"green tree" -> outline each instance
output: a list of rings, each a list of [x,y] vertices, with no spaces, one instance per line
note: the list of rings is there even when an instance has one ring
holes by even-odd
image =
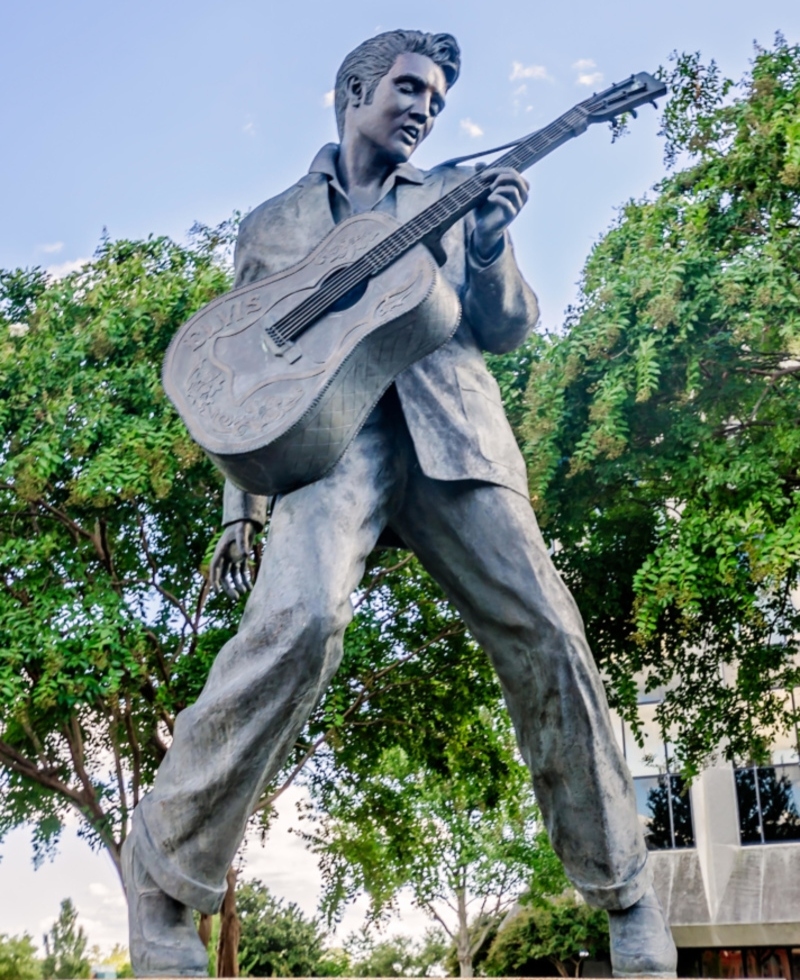
[[[441,966],[448,951],[448,941],[440,929],[428,929],[420,941],[406,935],[398,935],[377,941],[369,930],[351,936],[344,946],[350,958],[350,975],[360,977],[424,977],[430,975],[441,975]]]
[[[264,977],[320,976],[339,975],[329,969],[336,966],[336,957],[329,954],[325,947],[326,934],[317,920],[306,917],[297,905],[275,898],[258,879],[240,885],[237,891],[237,905],[241,931],[239,957],[241,975]]]
[[[36,948],[30,935],[25,933],[20,936],[10,936],[6,934],[0,934],[0,980],[39,980],[42,975],[41,963],[38,958]]]
[[[43,938],[46,954],[42,964],[42,976],[47,980],[69,980],[69,978],[89,978],[91,971],[91,964],[86,954],[88,941],[83,928],[77,924],[78,912],[68,897],[61,902],[59,915],[51,929]]]
[[[533,497],[545,534],[560,545],[556,560],[584,615],[592,646],[611,679],[614,700],[637,727],[635,674],[643,674],[648,689],[667,688],[658,715],[689,775],[722,743],[728,756],[763,758],[773,730],[793,723],[777,688],[792,688],[800,678],[796,664],[800,619],[793,597],[800,569],[800,418],[797,409],[800,351],[800,49],[778,37],[772,50],[757,49],[750,73],[735,85],[697,55],[677,55],[667,77],[672,92],[663,117],[668,163],[679,165],[646,200],[628,202],[614,227],[597,243],[584,269],[581,301],[531,371],[523,426]]]
[[[583,958],[601,959],[610,956],[607,913],[566,896],[553,901],[539,901],[524,905],[501,927],[493,941],[483,965],[487,976],[551,976],[554,968],[561,977],[578,976]]]
[[[176,713],[196,697],[215,651],[232,630],[238,612],[229,602],[211,598],[201,568],[219,515],[221,480],[188,435],[161,390],[159,365],[175,329],[198,307],[228,287],[230,274],[219,253],[231,230],[198,229],[191,245],[180,246],[166,238],[102,243],[93,261],[63,280],[51,281],[40,270],[0,273],[0,759],[0,836],[16,825],[31,823],[39,858],[54,846],[68,810],[82,817],[81,833],[95,846],[105,846],[116,866],[130,813],[163,757]]]

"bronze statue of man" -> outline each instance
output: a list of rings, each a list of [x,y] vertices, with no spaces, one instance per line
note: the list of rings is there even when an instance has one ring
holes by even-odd
[[[444,590],[490,658],[497,672],[550,837],[571,881],[589,904],[609,910],[614,976],[675,976],[676,950],[652,884],[630,776],[614,739],[604,692],[576,605],[550,560],[529,502],[525,467],[482,353],[511,351],[531,333],[539,316],[536,298],[518,271],[507,229],[526,202],[529,185],[512,169],[496,171],[487,201],[450,228],[441,239],[446,261],[441,270],[462,301],[463,317],[453,339],[399,374],[341,460],[322,479],[276,498],[258,577],[237,635],[221,649],[198,701],[177,718],[173,742],[151,791],[138,806],[122,857],[129,904],[131,961],[137,976],[206,975],[206,953],[194,930],[191,909],[214,914],[223,900],[226,874],[262,789],[279,769],[342,657],[342,635],[352,616],[351,600],[373,547],[390,539],[411,549]],[[235,251],[236,285],[253,282],[298,263],[345,217],[374,208],[405,222],[470,176],[470,168],[446,166],[420,172],[408,160],[430,132],[461,67],[458,45],[451,35],[394,30],[368,40],[347,56],[336,77],[335,106],[341,143],[321,148],[305,177],[243,219]],[[232,594],[247,591],[246,556],[266,517],[266,500],[228,486],[225,490],[225,529],[212,563],[212,579]]]

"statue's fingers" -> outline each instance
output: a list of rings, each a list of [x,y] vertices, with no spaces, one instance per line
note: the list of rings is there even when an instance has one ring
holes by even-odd
[[[495,189],[490,195],[488,200],[498,203],[505,201],[511,204],[519,211],[524,204],[526,199],[518,186],[511,184],[507,184]]]
[[[522,201],[502,193],[498,191],[491,194],[487,200],[487,204],[497,208],[504,214],[506,224],[511,221],[520,211],[522,207]]]
[[[229,564],[222,576],[222,589],[228,597],[234,600],[238,598],[239,594],[235,586],[233,578],[233,566]]]
[[[233,581],[233,586],[236,590],[236,595],[244,595],[247,591],[247,587],[242,580],[242,568],[243,562],[236,562],[236,563],[231,570],[231,578]]]
[[[249,564],[245,561],[242,567],[242,579],[245,587],[248,592],[252,590],[253,586],[253,583],[250,571]]]

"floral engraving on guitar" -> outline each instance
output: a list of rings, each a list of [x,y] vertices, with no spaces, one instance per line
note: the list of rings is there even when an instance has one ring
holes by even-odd
[[[209,413],[210,419],[220,434],[229,434],[233,432],[243,438],[265,432],[279,422],[296,406],[303,396],[303,388],[298,385],[281,397],[268,399],[262,402],[255,411],[223,412],[212,408]]]
[[[376,230],[370,235],[364,234],[360,225],[357,230],[346,236],[342,233],[331,246],[325,250],[316,260],[316,265],[346,264],[351,262],[368,247],[382,237],[382,230]]]
[[[213,404],[225,383],[225,377],[221,371],[211,366],[207,358],[203,358],[189,377],[186,390],[186,396],[195,405],[200,414],[206,414]]]
[[[380,320],[385,319],[393,314],[402,307],[417,285],[419,279],[415,279],[413,282],[385,295],[377,305],[374,311],[374,317]]]

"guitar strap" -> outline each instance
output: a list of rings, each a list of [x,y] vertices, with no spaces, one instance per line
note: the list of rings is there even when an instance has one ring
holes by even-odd
[[[461,163],[517,146],[526,138],[523,138],[489,149],[470,154],[448,159],[438,166],[444,167],[455,166]]]

